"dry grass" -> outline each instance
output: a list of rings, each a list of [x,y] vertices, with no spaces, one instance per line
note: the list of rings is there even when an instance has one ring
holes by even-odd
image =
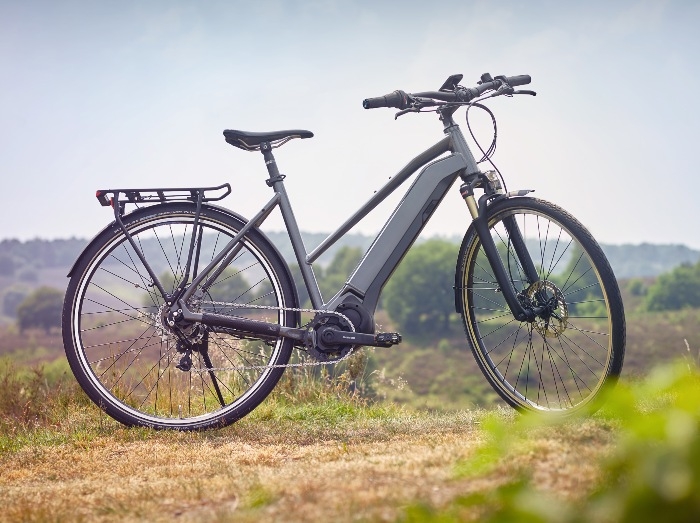
[[[479,424],[484,412],[440,414],[411,413],[388,406],[351,405],[333,400],[313,405],[288,406],[274,399],[240,423],[220,431],[198,434],[164,433],[122,428],[89,407],[74,410],[60,425],[23,433],[24,443],[0,454],[0,489],[4,503],[0,521],[158,521],[162,520],[197,521],[395,521],[404,507],[417,501],[438,507],[465,493],[487,491],[524,470],[532,471],[536,485],[566,499],[579,499],[596,485],[598,457],[609,449],[612,434],[606,422],[588,420],[553,429],[540,428],[494,467],[478,477],[465,477],[459,470],[460,463],[477,452],[484,436]]]

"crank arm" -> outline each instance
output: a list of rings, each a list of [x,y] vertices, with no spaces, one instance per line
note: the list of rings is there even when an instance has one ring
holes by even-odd
[[[401,335],[397,333],[387,333],[369,334],[354,332],[328,330],[323,333],[323,343],[329,345],[356,345],[380,347],[389,347],[401,342]]]

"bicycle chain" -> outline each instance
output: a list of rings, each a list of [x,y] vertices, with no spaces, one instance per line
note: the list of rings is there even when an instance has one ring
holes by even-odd
[[[250,369],[255,370],[263,370],[277,368],[293,368],[306,367],[336,364],[349,358],[356,351],[353,345],[346,355],[336,360],[330,361],[313,361],[298,363],[294,363],[263,365],[247,365],[232,367],[216,367],[200,369],[192,367],[189,372],[196,372],[200,373],[214,371],[229,371],[246,370]],[[352,332],[355,332],[355,327],[348,317],[343,314],[336,311],[299,308],[266,306],[262,305],[241,304],[225,302],[207,301],[200,301],[199,304],[214,305],[221,305],[227,308],[236,308],[273,310],[280,311],[305,312],[313,313],[332,314],[342,318],[351,326]]]

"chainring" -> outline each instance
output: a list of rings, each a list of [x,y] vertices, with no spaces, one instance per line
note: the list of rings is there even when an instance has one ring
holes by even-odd
[[[337,331],[350,332],[354,331],[354,327],[350,321],[345,317],[335,313],[317,313],[310,325],[315,334],[312,338],[313,342],[309,344],[307,348],[310,355],[318,361],[331,362],[344,358],[355,346],[346,344],[342,345],[332,345],[324,343],[324,335],[332,331]]]

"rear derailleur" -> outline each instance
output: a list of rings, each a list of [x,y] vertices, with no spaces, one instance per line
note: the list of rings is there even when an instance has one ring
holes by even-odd
[[[172,332],[177,336],[176,349],[182,356],[176,368],[184,372],[189,372],[193,366],[192,357],[192,353],[197,352],[201,354],[206,364],[209,360],[208,355],[208,330],[204,325],[198,324],[193,324],[183,329],[175,328]]]

